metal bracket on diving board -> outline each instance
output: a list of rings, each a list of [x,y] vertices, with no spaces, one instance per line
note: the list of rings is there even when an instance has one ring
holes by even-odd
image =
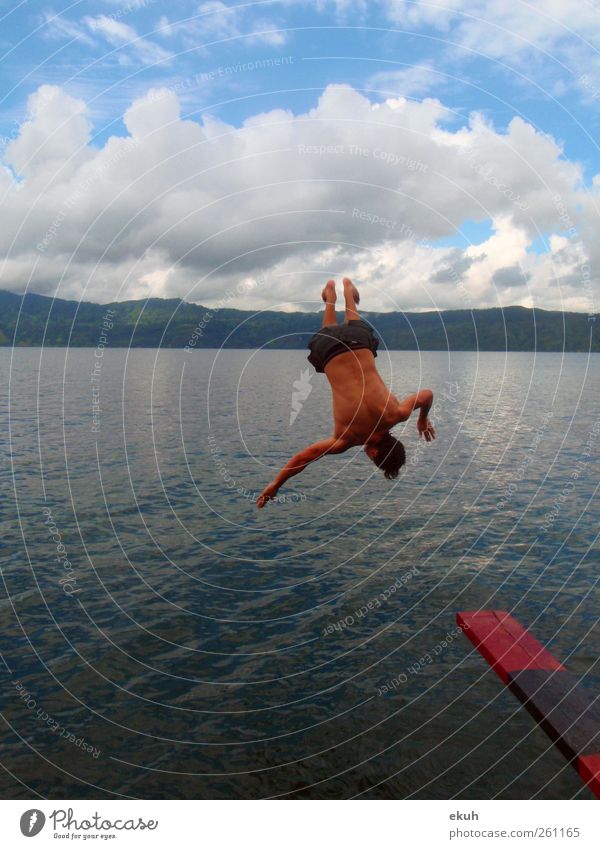
[[[516,696],[576,770],[595,796],[600,799],[600,699],[583,686],[543,645],[506,611],[484,610],[476,612],[458,612],[456,618],[459,626],[495,672]]]

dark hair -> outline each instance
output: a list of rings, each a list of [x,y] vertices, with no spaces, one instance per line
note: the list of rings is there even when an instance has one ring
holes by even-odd
[[[374,462],[384,473],[386,479],[393,479],[397,477],[400,469],[406,462],[406,455],[404,445],[388,432],[377,445],[377,453]]]

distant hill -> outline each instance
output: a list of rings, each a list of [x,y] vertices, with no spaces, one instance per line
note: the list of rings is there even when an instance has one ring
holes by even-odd
[[[213,309],[175,299],[154,298],[100,305],[87,302],[70,301],[33,294],[23,296],[0,290],[0,345],[95,347],[103,331],[103,318],[111,309],[113,327],[106,331],[107,345],[114,347],[185,347],[193,339],[195,348],[304,348],[313,332],[320,326],[321,316],[316,313],[266,311],[258,314],[234,309]],[[389,312],[385,313],[367,312],[362,313],[375,327],[387,348],[398,350],[517,351],[562,351],[575,352],[600,351],[600,321],[592,320],[585,314],[514,307],[472,310],[463,309],[417,313]]]

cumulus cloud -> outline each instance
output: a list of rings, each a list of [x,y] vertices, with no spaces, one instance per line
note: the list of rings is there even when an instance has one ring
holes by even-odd
[[[253,115],[237,127],[205,114],[201,121],[182,118],[176,93],[166,88],[152,89],[132,104],[123,117],[127,135],[110,137],[100,149],[93,145],[85,104],[58,87],[43,86],[29,98],[27,119],[4,153],[0,181],[4,225],[0,234],[2,287],[21,292],[30,277],[33,291],[101,301],[147,296],[178,296],[210,306],[242,280],[258,282],[238,303],[243,308],[318,306],[318,291],[327,276],[353,275],[365,289],[365,302],[374,310],[519,304],[585,310],[598,292],[592,270],[600,258],[597,236],[599,179],[586,191],[579,166],[565,160],[560,144],[517,117],[501,132],[475,113],[460,128],[448,124],[448,111],[437,99],[410,101],[400,97],[377,104],[347,85],[329,85],[309,111],[299,114],[281,108]],[[491,221],[492,236],[463,249],[446,243],[466,221]],[[541,231],[550,234],[550,250],[541,256],[530,249]]]
[[[21,124],[18,135],[9,145],[4,156],[4,161],[13,168],[19,176],[27,178],[27,188],[33,187],[40,180],[65,183],[93,154],[87,147],[91,137],[91,125],[86,116],[86,105],[84,101],[65,95],[59,87],[46,85],[40,87],[29,97],[27,106],[28,120]]]

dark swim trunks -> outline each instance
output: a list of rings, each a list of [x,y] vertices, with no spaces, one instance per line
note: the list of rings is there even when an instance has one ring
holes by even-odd
[[[379,340],[374,333],[372,328],[365,320],[351,320],[344,325],[330,325],[323,327],[309,340],[308,347],[311,351],[307,359],[313,365],[317,372],[323,372],[326,365],[335,357],[340,354],[360,349],[370,349],[376,358]]]

